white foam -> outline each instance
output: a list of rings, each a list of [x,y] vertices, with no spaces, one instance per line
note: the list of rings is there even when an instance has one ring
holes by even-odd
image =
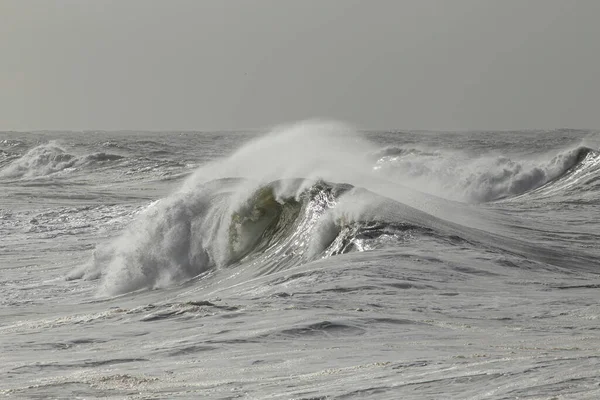
[[[561,176],[580,161],[581,154],[588,150],[582,146],[556,154],[549,154],[533,159],[513,159],[506,156],[484,155],[475,158],[459,151],[396,151],[397,154],[383,156],[376,162],[375,170],[387,176],[394,176],[406,185],[415,189],[453,200],[469,202],[485,202],[521,194],[539,187]]]

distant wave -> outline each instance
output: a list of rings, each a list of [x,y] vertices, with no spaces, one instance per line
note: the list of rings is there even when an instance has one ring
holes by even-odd
[[[19,140],[13,139],[3,139],[5,140],[0,140],[0,146],[9,147],[18,147],[24,145],[24,142]]]
[[[32,148],[19,158],[15,159],[0,170],[0,177],[5,178],[32,178],[46,176],[71,168],[75,168],[93,164],[121,160],[123,156],[103,152],[90,154],[82,156],[77,156],[69,153],[56,142],[49,142]]]
[[[123,159],[124,157],[119,155],[101,152],[99,153],[95,153],[87,155],[80,159],[84,161],[85,162],[96,162],[115,161]]]
[[[600,153],[587,147],[581,146],[562,152],[549,159],[533,160],[514,160],[505,156],[488,156],[472,159],[458,152],[396,147],[389,147],[375,154],[379,157],[374,168],[384,174],[394,175],[413,188],[451,199],[472,202],[485,202],[503,199],[523,194],[564,178],[584,164],[600,159]]]
[[[542,197],[553,196],[559,194],[582,194],[589,191],[598,191],[600,187],[597,183],[600,178],[600,152],[584,147],[580,147],[577,149],[573,150],[575,156],[573,165],[565,169],[563,173],[537,187],[522,194],[519,198],[526,196],[535,196]]]

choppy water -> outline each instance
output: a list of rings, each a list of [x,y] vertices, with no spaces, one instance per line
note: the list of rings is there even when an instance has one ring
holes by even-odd
[[[310,122],[279,128],[270,133],[90,132],[0,133],[0,394],[17,398],[245,398],[304,399],[337,398],[419,399],[598,398],[600,394],[600,153],[599,132],[566,130],[526,132],[355,132],[339,124]]]

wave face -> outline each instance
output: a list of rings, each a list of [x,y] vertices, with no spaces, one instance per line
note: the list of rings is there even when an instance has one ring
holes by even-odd
[[[505,156],[487,156],[472,158],[458,151],[448,151],[412,148],[390,147],[376,153],[376,169],[384,174],[397,176],[403,183],[416,189],[454,200],[470,202],[487,202],[511,197],[523,194],[555,181],[562,179],[584,164],[595,164],[600,158],[600,153],[584,146],[578,146],[555,155],[543,156],[533,160],[529,159],[516,160]]]

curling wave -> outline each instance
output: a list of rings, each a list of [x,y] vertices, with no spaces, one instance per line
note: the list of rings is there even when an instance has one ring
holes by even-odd
[[[242,264],[254,266],[254,274],[261,275],[288,268],[320,258],[356,251],[370,250],[402,242],[414,234],[431,232],[426,228],[406,222],[388,220],[389,216],[373,214],[377,210],[366,205],[385,203],[385,199],[347,184],[337,184],[301,179],[275,181],[250,191],[245,198],[239,198],[240,189],[250,182],[244,179],[222,179],[209,182],[194,193],[163,200],[151,206],[118,240],[97,248],[90,265],[71,274],[70,278],[102,279],[101,293],[111,295],[147,288],[162,287],[187,280],[212,269],[236,267]]]

